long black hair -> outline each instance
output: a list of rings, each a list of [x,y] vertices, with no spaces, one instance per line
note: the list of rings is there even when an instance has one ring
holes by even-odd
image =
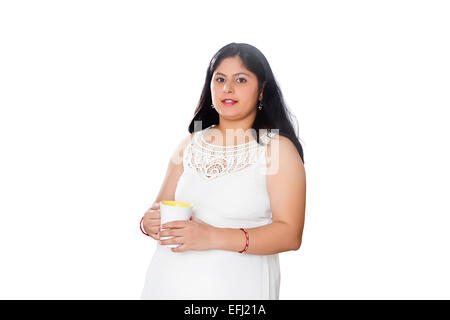
[[[263,107],[262,110],[257,110],[257,114],[252,127],[252,132],[256,132],[256,141],[260,144],[259,135],[259,129],[265,129],[269,132],[273,129],[279,129],[278,134],[288,138],[294,143],[304,164],[303,149],[298,137],[298,123],[294,115],[290,112],[285,103],[280,89],[276,81],[270,66],[266,58],[258,49],[251,45],[244,43],[237,43],[233,42],[221,48],[212,58],[207,69],[205,81],[198,105],[195,110],[193,119],[192,119],[188,129],[191,134],[198,128],[196,122],[201,121],[201,131],[209,126],[219,124],[219,114],[211,106],[212,102],[210,86],[211,81],[214,71],[223,59],[230,57],[238,56],[243,62],[246,68],[255,74],[258,79],[258,90],[261,90],[264,82],[262,102]],[[295,131],[293,124],[295,124]]]

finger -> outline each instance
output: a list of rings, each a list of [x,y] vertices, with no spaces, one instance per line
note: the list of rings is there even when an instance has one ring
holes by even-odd
[[[156,240],[160,240],[160,235],[157,233],[149,233],[149,236],[154,239]]]
[[[149,211],[144,214],[144,219],[154,219],[158,218],[159,220],[160,216],[160,212],[159,210],[157,211]]]
[[[160,244],[163,245],[178,244],[182,243],[182,237],[173,237],[169,239],[160,240]]]
[[[144,222],[148,222],[157,223],[155,222],[160,221],[160,218],[153,218],[148,216],[144,216],[143,222],[144,220]]]
[[[161,217],[161,211],[157,210],[150,210],[144,213],[144,219],[160,219]]]
[[[188,221],[183,220],[179,220],[177,221],[173,221],[166,223],[161,226],[161,228],[167,229],[168,228],[183,228],[187,225]]]
[[[154,234],[159,233],[160,233],[160,229],[159,226],[155,226],[157,227],[150,227],[149,229],[150,233],[156,233]]]
[[[164,230],[166,229],[161,229],[160,234],[160,236],[164,237],[173,236],[179,237],[184,235],[184,233],[182,229],[170,229]]]
[[[160,208],[160,203],[159,202],[155,202],[153,203],[151,208],[157,209],[155,208]]]
[[[160,228],[160,220],[144,220],[143,225],[145,227],[148,229],[155,227]]]
[[[160,211],[158,210],[156,211],[150,212],[149,214],[149,218],[154,219],[160,219],[161,215],[160,216]]]
[[[148,209],[144,212],[146,213],[151,212],[155,210],[159,210],[159,209],[151,207],[151,208]]]
[[[160,232],[159,227],[155,227],[149,228],[144,225],[143,228],[144,232],[148,234],[150,236],[155,239],[159,238],[159,234]]]
[[[144,224],[153,226],[160,225],[161,225],[161,220],[159,219],[144,219]]]
[[[181,245],[175,248],[171,248],[171,251],[174,252],[183,252],[188,250],[186,246],[186,244],[181,244]]]
[[[147,209],[146,212],[160,211],[160,208],[158,207],[154,207]]]
[[[154,239],[158,239],[160,231],[158,227],[150,227],[147,225],[143,224],[142,227],[143,230],[146,234]]]
[[[154,227],[158,227],[158,229],[161,225],[161,220],[157,219],[150,219],[152,220],[148,220],[143,223],[147,226]]]

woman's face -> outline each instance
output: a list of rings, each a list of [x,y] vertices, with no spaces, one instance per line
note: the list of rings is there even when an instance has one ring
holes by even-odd
[[[262,97],[262,92],[258,93],[258,80],[256,75],[250,71],[243,65],[242,60],[237,56],[224,58],[214,71],[210,86],[213,104],[216,110],[222,117],[234,119],[245,117],[257,111],[258,102]],[[226,99],[231,99],[233,103],[227,103]]]

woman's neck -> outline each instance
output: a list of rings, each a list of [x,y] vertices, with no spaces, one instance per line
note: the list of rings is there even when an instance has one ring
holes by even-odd
[[[215,142],[215,144],[226,146],[233,145],[238,145],[247,143],[255,140],[252,133],[252,128],[248,128],[244,130],[244,129],[239,127],[227,128],[222,128],[218,125],[215,125],[210,128],[206,134],[205,138],[206,138],[207,142]]]

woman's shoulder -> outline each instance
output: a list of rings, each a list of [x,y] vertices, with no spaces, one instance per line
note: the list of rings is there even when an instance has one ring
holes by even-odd
[[[267,159],[267,166],[270,172],[275,173],[282,166],[290,168],[296,167],[303,166],[303,163],[299,155],[296,147],[294,143],[288,137],[278,134],[274,134],[270,137],[270,141],[267,145],[267,151],[266,155]]]
[[[184,152],[186,148],[191,142],[195,134],[195,132],[193,132],[183,137],[182,139],[177,146],[171,158],[172,163],[176,165],[180,165],[181,166],[183,162],[183,158]]]
[[[185,136],[180,143],[181,155],[183,156],[184,151],[186,148],[192,141],[196,132],[192,132]]]

